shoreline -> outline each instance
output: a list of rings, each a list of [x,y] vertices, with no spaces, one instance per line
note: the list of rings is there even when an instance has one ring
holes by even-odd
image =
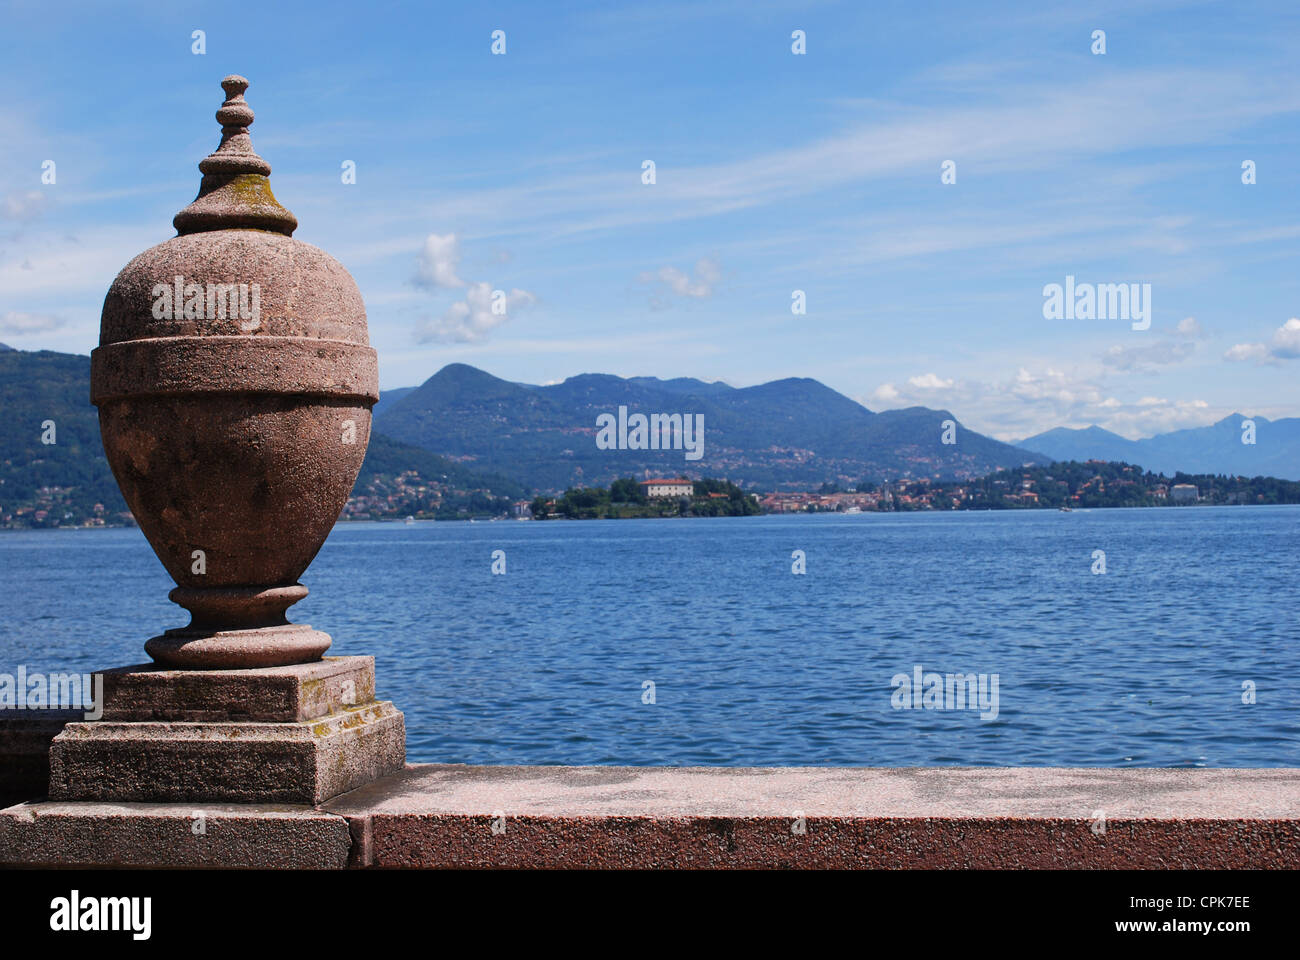
[[[442,519],[415,517],[411,523],[494,523],[613,520],[665,520],[750,519],[761,517],[805,516],[844,516],[867,517],[874,516],[976,514],[1088,513],[1100,511],[1211,509],[1264,509],[1272,507],[1298,507],[1298,503],[1253,504],[1247,503],[1141,504],[1078,507],[1065,511],[1053,506],[987,507],[962,507],[947,509],[868,510],[857,512],[827,510],[773,511],[747,515],[681,516],[657,515],[585,517],[552,516],[544,519],[501,516],[488,516]],[[99,524],[93,525],[39,526],[0,526],[0,534],[43,531],[50,532],[139,529],[137,524]],[[406,525],[405,518],[386,517],[382,518],[340,518],[334,526],[365,523]]]

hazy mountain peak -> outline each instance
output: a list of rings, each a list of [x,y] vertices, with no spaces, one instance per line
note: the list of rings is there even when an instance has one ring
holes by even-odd
[[[1268,419],[1260,416],[1248,417],[1238,412],[1234,412],[1218,421],[1213,426],[1219,426],[1229,424],[1239,428],[1240,423],[1244,420],[1251,419],[1255,421],[1257,425],[1271,423]]]
[[[1179,472],[1278,477],[1293,480],[1300,479],[1300,419],[1268,420],[1262,417],[1249,418],[1234,412],[1211,425],[1181,429],[1138,440],[1130,440],[1096,426],[1081,429],[1055,428],[1021,441],[1020,446],[1060,461],[1098,459],[1139,464],[1145,469],[1170,475]],[[1242,424],[1247,418],[1255,422],[1254,437],[1242,430]]]
[[[1068,427],[1057,427],[1021,441],[1021,445],[1028,444],[1040,438],[1051,437],[1105,438],[1123,441],[1127,440],[1123,436],[1103,428],[1096,424],[1085,427],[1076,428]]]

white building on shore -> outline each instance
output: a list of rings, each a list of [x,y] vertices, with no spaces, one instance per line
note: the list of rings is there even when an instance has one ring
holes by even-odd
[[[693,482],[685,477],[670,479],[647,479],[639,483],[648,498],[692,496],[694,491]]]

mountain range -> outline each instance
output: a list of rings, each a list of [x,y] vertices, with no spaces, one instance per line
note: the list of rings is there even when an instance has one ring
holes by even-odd
[[[1056,428],[1020,441],[1019,446],[1058,460],[1084,460],[1095,459],[1139,464],[1149,470],[1170,475],[1179,472],[1273,477],[1300,481],[1300,418],[1271,420],[1261,417],[1247,418],[1237,412],[1211,425],[1174,431],[1139,440],[1130,440],[1095,425],[1083,429]],[[1243,441],[1252,439],[1251,433],[1242,426],[1248,419],[1254,424],[1253,443]]]
[[[398,391],[376,410],[375,430],[399,441],[433,451],[473,468],[515,477],[542,490],[558,490],[577,485],[603,486],[618,477],[654,474],[724,477],[748,489],[806,489],[811,485],[923,477],[964,478],[1049,459],[963,428],[949,411],[915,407],[876,413],[810,378],[789,378],[742,389],[688,378],[669,379],[583,374],[545,387],[507,381],[468,365],[454,362],[416,388]],[[704,440],[701,458],[687,459],[684,450],[601,449],[597,442],[599,417],[617,417],[621,407],[632,413],[703,416]],[[955,443],[944,443],[945,421],[953,421]]]

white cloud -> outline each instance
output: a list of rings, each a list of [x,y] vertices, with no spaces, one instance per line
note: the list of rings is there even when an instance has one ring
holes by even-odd
[[[51,331],[61,326],[63,321],[59,318],[52,315],[9,311],[0,316],[0,333],[20,335],[34,333]]]
[[[1080,427],[1095,424],[1127,437],[1145,436],[1185,427],[1203,425],[1232,411],[1215,411],[1203,400],[1175,401],[1149,395],[1126,401],[1109,393],[1101,379],[1048,366],[1037,370],[1023,365],[1007,379],[990,381],[946,379],[931,372],[907,378],[901,385],[886,382],[861,401],[872,410],[891,409],[917,405],[954,410],[970,428],[1011,443],[1057,426]]]
[[[466,288],[464,299],[453,303],[440,317],[427,319],[417,334],[419,342],[462,343],[480,343],[509,318],[510,311],[528,307],[536,303],[537,297],[529,291],[515,288],[507,292],[485,281],[468,283],[460,278],[458,271],[461,255],[458,236],[453,233],[445,235],[428,234],[417,258],[416,285],[427,289],[450,288]]]
[[[459,240],[455,233],[444,235],[431,234],[425,239],[423,247],[418,256],[416,276],[414,282],[419,286],[430,288],[460,288],[466,285],[458,276],[457,270],[460,259]]]
[[[942,390],[951,388],[954,384],[953,379],[943,379],[932,373],[927,373],[922,375],[910,377],[907,382],[912,387],[922,390]]]
[[[1204,337],[1204,332],[1201,326],[1195,317],[1189,316],[1179,322],[1176,329],[1178,335],[1193,339],[1199,339]]]
[[[441,317],[427,321],[419,336],[420,342],[467,343],[481,342],[496,328],[507,320],[511,309],[525,308],[536,303],[535,295],[525,290],[513,289],[507,293],[503,290],[494,290],[490,283],[480,282],[469,286],[464,300],[454,303]]]
[[[1268,356],[1268,347],[1261,343],[1241,343],[1231,347],[1224,353],[1224,359],[1231,361],[1242,361],[1249,360],[1264,361]]]
[[[709,258],[702,258],[694,265],[694,277],[671,265],[667,265],[654,272],[643,272],[638,279],[643,283],[657,283],[661,291],[665,290],[677,296],[701,299],[711,297],[721,276],[721,269],[716,260]],[[664,299],[657,294],[653,301],[658,306],[666,305]]]
[[[879,386],[871,395],[868,403],[864,404],[870,408],[881,406],[890,407],[898,401],[901,392],[892,384],[886,383]]]
[[[1272,351],[1273,356],[1285,359],[1293,359],[1300,356],[1300,318],[1289,318],[1285,324],[1276,331],[1273,338]]]
[[[1240,343],[1229,348],[1224,355],[1224,359],[1231,361],[1254,361],[1258,363],[1274,363],[1300,357],[1300,318],[1289,319],[1275,331],[1270,343]]]
[[[1110,415],[1095,422],[1109,430],[1130,438],[1143,437],[1185,428],[1203,426],[1220,419],[1232,411],[1214,409],[1205,400],[1186,400],[1172,401],[1162,398],[1143,398],[1145,402],[1111,411]]]

